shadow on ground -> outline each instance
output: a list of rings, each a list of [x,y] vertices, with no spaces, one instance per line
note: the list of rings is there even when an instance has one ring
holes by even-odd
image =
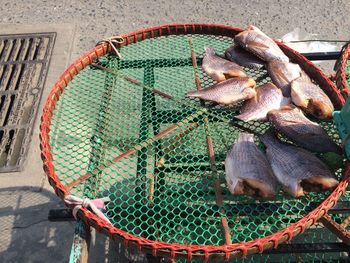
[[[64,208],[62,202],[51,192],[39,187],[11,187],[0,189],[0,220],[1,224],[0,247],[0,262],[42,262],[50,258],[50,263],[59,262],[68,262],[69,258],[71,245],[73,237],[75,222],[48,222],[47,216],[50,209]],[[145,257],[137,252],[127,252],[122,245],[111,242],[108,238],[101,234],[93,235],[90,250],[89,262],[146,262]],[[14,206],[8,204],[15,204]]]

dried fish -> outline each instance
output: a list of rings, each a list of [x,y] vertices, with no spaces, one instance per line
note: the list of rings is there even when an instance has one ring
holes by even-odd
[[[285,143],[283,143],[277,139],[271,130],[269,130],[264,134],[260,138],[267,148],[266,150],[267,158],[270,163],[275,176],[289,194],[295,197],[299,197],[304,195],[305,191],[326,191],[335,188],[339,182],[334,177],[330,170],[324,163],[311,153],[304,149]]]
[[[228,153],[225,162],[225,167],[226,179],[230,192],[235,195],[243,194],[254,195],[265,198],[271,198],[277,193],[277,181],[267,160],[265,155],[259,149],[254,142],[254,135],[247,133],[240,133],[235,143],[232,148]]]
[[[246,77],[236,77],[238,78],[229,79],[219,83],[213,85],[207,88],[196,91],[191,91],[187,93],[187,97],[194,97],[199,98],[204,100],[216,102],[220,104],[225,104],[227,105],[236,103],[254,97],[256,93],[255,88],[256,83],[253,79]]]
[[[202,67],[205,72],[212,78],[216,81],[219,82],[223,81],[230,78],[237,77],[246,77],[246,75],[242,68],[237,64],[231,61],[224,59],[220,57],[215,54],[215,50],[212,48],[206,47],[205,49],[205,53],[203,58]]]

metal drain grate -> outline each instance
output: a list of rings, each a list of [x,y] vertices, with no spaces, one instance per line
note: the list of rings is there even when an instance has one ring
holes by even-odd
[[[56,32],[48,33],[21,34],[15,35],[0,35],[0,172],[21,171],[28,150],[32,129],[47,73],[52,51],[56,36]]]

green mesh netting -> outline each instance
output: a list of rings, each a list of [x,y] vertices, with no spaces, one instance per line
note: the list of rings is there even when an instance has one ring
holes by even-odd
[[[349,255],[348,251],[340,252],[319,252],[297,253],[290,251],[282,254],[267,254],[267,253],[251,255],[244,258],[240,258],[234,259],[227,261],[230,263],[247,263],[251,262],[268,263],[281,263],[279,262],[288,263],[322,263],[320,262],[329,263],[342,263],[349,262]],[[313,244],[318,243],[322,244],[335,243],[341,242],[335,235],[325,228],[323,226],[321,223],[316,223],[315,225],[308,229],[302,234],[297,236],[287,243],[290,244]],[[183,263],[188,262],[185,260],[176,260],[176,263]],[[193,260],[190,262],[202,262],[197,260]]]
[[[296,222],[317,206],[330,193],[310,193],[305,198],[295,199],[280,191],[274,201],[262,201],[246,196],[232,196],[226,187],[223,162],[229,149],[237,136],[239,129],[227,124],[240,108],[229,108],[207,104],[203,108],[199,101],[186,98],[185,92],[196,89],[194,78],[195,72],[191,59],[190,36],[199,65],[198,72],[203,88],[214,82],[202,71],[200,65],[205,46],[214,47],[220,56],[234,41],[227,37],[198,35],[160,37],[147,40],[121,48],[122,60],[109,54],[98,60],[99,64],[116,72],[117,74],[91,66],[81,71],[68,85],[61,96],[53,113],[50,135],[50,142],[55,170],[63,184],[68,184],[88,172],[94,174],[89,179],[71,189],[71,195],[93,197],[110,196],[106,214],[115,226],[137,236],[170,243],[220,245],[225,243],[221,222],[224,216],[227,220],[232,242],[247,241],[272,234]],[[265,70],[257,71],[246,69],[247,73],[256,80],[258,85],[270,80]],[[260,134],[268,128],[268,124],[256,122],[244,123],[237,123]],[[101,169],[101,165],[129,150],[136,149],[135,153]],[[216,165],[210,165],[207,143],[207,136],[212,138]],[[321,122],[336,142],[339,138],[332,122]],[[174,124],[178,125],[166,135],[154,137]],[[156,89],[172,96],[172,99],[165,98],[151,90]],[[215,194],[214,183],[219,181],[220,187]],[[217,200],[218,191],[222,196],[222,205]],[[340,177],[342,168],[334,172]],[[136,85],[130,78],[144,84]]]

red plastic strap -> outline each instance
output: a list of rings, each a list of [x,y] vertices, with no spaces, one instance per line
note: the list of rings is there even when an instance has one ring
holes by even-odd
[[[349,86],[346,75],[347,63],[348,60],[350,55],[350,42],[343,46],[340,58],[337,61],[335,66],[336,74],[335,78],[337,86],[345,99],[349,96],[350,90],[349,91]]]

